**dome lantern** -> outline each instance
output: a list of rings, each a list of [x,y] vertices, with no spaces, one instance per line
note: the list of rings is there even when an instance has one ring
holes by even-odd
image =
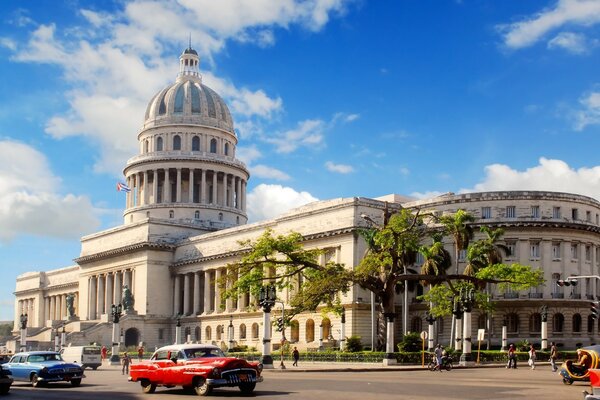
[[[201,82],[201,76],[199,72],[199,58],[198,54],[191,46],[191,41],[188,48],[184,50],[180,57],[180,68],[179,73],[177,77],[177,82],[188,79],[194,81]]]

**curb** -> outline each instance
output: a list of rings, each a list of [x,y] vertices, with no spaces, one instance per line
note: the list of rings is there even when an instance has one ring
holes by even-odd
[[[367,366],[345,367],[335,367],[329,368],[318,366],[311,368],[301,368],[303,367],[281,369],[276,367],[272,369],[264,369],[262,373],[282,373],[313,372],[375,372],[398,371],[429,371],[428,367],[423,367],[419,365],[411,365],[407,366],[390,366],[386,367],[378,366],[369,367]],[[469,369],[492,368],[505,368],[506,364],[482,364],[469,366],[453,365],[453,369]],[[540,366],[549,365],[551,363],[535,363]]]

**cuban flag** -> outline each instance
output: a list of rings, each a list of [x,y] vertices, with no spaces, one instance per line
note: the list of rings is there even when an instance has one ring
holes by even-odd
[[[116,186],[118,192],[119,191],[129,192],[132,190],[124,183],[118,182]]]

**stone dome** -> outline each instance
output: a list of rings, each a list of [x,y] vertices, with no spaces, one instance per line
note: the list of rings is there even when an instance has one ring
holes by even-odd
[[[156,126],[175,124],[188,124],[209,126],[224,130],[235,135],[233,121],[228,108],[222,98],[213,90],[202,83],[202,79],[199,73],[199,57],[195,50],[189,47],[180,55],[180,70],[176,82],[166,87],[153,96],[146,109],[144,125],[144,129]]]

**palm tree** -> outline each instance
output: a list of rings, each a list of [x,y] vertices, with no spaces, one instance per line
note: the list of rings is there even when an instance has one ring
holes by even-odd
[[[493,230],[486,226],[480,227],[481,232],[485,233],[487,237],[474,243],[468,248],[467,257],[468,261],[464,271],[465,275],[473,276],[482,268],[492,265],[501,263],[503,259],[503,252],[508,254],[510,250],[506,246],[496,243],[505,231],[501,228],[493,229]]]
[[[440,223],[444,226],[444,230],[446,234],[451,236],[453,240],[455,253],[456,273],[457,275],[459,272],[459,264],[458,260],[460,251],[467,249],[470,241],[473,237],[473,231],[470,223],[474,222],[475,218],[465,210],[459,209],[456,213],[449,215],[442,215],[439,219]]]
[[[430,246],[421,246],[418,251],[423,255],[424,261],[421,267],[421,274],[426,275],[441,275],[445,274],[447,269],[451,266],[451,258],[449,253],[444,247],[440,236],[433,236],[434,243]],[[423,282],[425,285],[427,282]]]

